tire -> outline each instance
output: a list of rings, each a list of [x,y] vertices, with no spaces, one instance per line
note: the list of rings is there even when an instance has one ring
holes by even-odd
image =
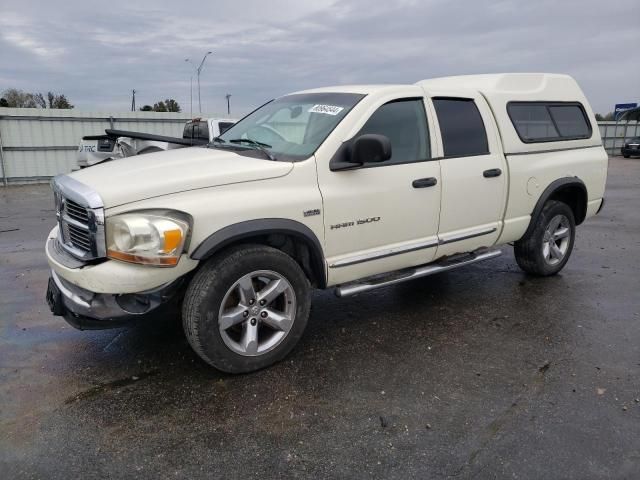
[[[626,158],[630,158],[630,155],[624,154],[623,157]]]
[[[531,233],[514,244],[514,252],[517,263],[521,269],[530,274],[538,276],[549,276],[557,274],[566,264],[572,252],[575,238],[575,219],[572,209],[566,204],[560,201],[550,200],[544,206],[536,221],[535,227]]]
[[[294,347],[301,337],[307,324],[310,308],[310,283],[298,263],[282,251],[262,245],[244,245],[228,249],[208,260],[195,275],[188,287],[183,304],[183,326],[188,342],[196,353],[207,363],[222,371],[230,373],[246,373],[267,367],[283,359]]]

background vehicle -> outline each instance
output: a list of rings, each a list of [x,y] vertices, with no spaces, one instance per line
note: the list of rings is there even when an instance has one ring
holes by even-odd
[[[640,137],[635,137],[628,140],[621,149],[621,152],[624,158],[629,158],[632,156],[640,156]]]
[[[150,314],[173,298],[182,303],[183,328],[191,346],[204,361],[224,371],[238,373],[260,369],[285,357],[301,337],[308,318],[312,288],[335,288],[337,296],[348,296],[500,256],[498,246],[513,243],[517,264],[530,275],[547,276],[559,273],[571,256],[577,226],[602,209],[608,162],[593,114],[582,91],[570,76],[550,74],[502,74],[440,78],[409,85],[338,86],[299,92],[272,100],[243,119],[205,148],[174,150],[135,157],[128,162],[111,162],[53,179],[58,225],[51,232],[45,248],[52,272],[47,296],[52,311],[78,328],[110,328]]]
[[[182,139],[145,133],[107,129],[105,135],[87,136],[83,137],[79,146],[77,163],[80,168],[95,165],[104,161],[161,151],[190,146],[207,144],[234,124],[236,120],[232,119],[208,118],[196,118],[185,123]]]

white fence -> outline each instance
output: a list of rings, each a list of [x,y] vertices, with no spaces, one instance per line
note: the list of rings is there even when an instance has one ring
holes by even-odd
[[[127,112],[122,113],[104,112],[92,112],[72,110],[16,108],[0,108],[0,172],[3,184],[45,181],[58,174],[68,172],[75,168],[78,146],[82,136],[104,134],[105,129],[112,128],[123,130],[130,130],[155,134],[181,137],[185,122],[192,117],[187,113]],[[223,119],[227,115],[212,115]]]
[[[187,113],[128,112],[121,113],[103,112],[85,112],[74,110],[0,108],[0,172],[3,184],[45,181],[57,174],[69,172],[76,167],[77,147],[82,136],[103,134],[105,129],[112,128],[137,131],[170,136],[181,136],[184,124],[191,116]],[[640,124],[636,122],[625,123],[607,122],[599,122],[598,124],[605,148],[611,155],[618,155],[625,139],[640,135]],[[226,115],[209,115],[222,118]]]
[[[606,121],[604,122],[598,122],[598,124],[604,147],[609,155],[619,155],[621,154],[620,150],[626,140],[635,137],[640,137],[640,122],[624,122]]]

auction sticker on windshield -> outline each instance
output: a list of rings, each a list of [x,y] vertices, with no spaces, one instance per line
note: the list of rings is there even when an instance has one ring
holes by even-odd
[[[345,108],[343,107],[329,105],[323,105],[317,104],[308,110],[309,113],[321,113],[331,115],[337,115]]]

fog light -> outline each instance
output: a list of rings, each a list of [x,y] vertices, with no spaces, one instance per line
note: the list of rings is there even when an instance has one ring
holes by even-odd
[[[151,302],[148,296],[144,295],[136,294],[124,294],[116,296],[116,301],[121,308],[127,312],[133,314],[143,314],[149,310],[151,306]]]

